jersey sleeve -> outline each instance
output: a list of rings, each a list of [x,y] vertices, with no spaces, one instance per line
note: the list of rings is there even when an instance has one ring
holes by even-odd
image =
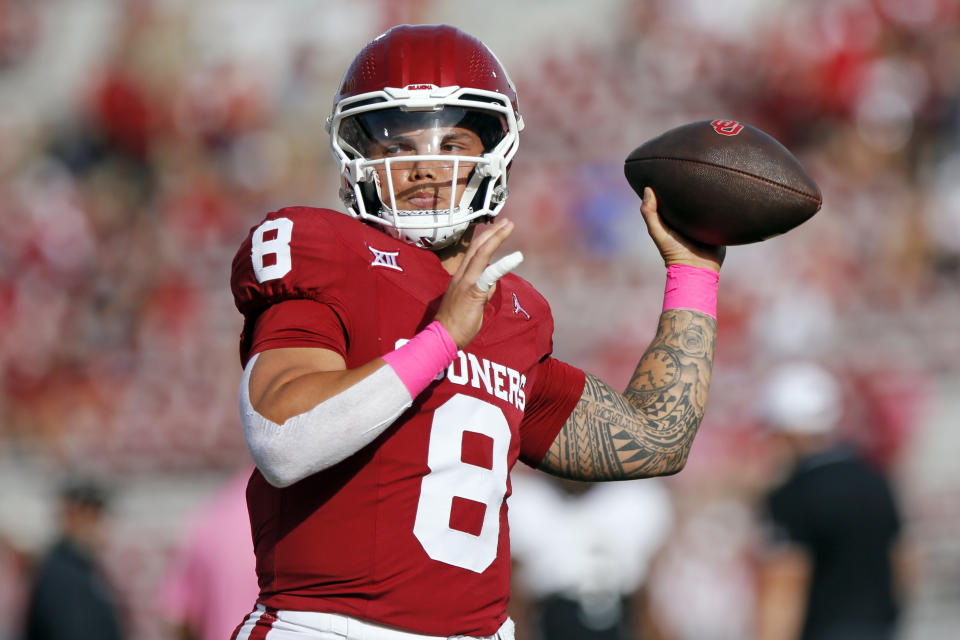
[[[321,348],[333,351],[346,359],[347,343],[346,330],[340,317],[330,305],[308,299],[291,299],[274,304],[259,315],[254,325],[249,352],[251,356],[264,350],[296,347]]]
[[[560,430],[582,396],[585,383],[585,373],[580,369],[548,356],[537,365],[538,369],[520,427],[521,443],[520,457],[523,462],[533,467],[538,466],[555,439]]]
[[[339,320],[342,333],[350,335],[352,299],[357,295],[350,290],[351,275],[364,264],[358,260],[356,247],[361,241],[356,233],[349,233],[343,222],[348,219],[342,214],[327,210],[292,206],[269,214],[252,229],[233,260],[231,276],[231,288],[236,306],[245,318],[240,347],[241,361],[244,365],[252,353],[255,330],[261,315],[278,303],[294,300],[312,301],[326,305]],[[298,329],[303,339],[304,319],[297,315],[302,312],[309,318],[320,312],[306,305],[288,308],[270,322],[274,332],[269,335],[261,334],[260,340],[268,340],[275,344],[296,341]],[[276,322],[281,318],[294,321],[286,332],[276,333]],[[321,327],[330,327],[331,317],[318,320]],[[262,342],[258,350],[267,348]]]

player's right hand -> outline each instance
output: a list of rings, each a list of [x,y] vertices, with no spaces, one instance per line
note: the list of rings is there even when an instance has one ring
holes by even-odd
[[[434,319],[442,323],[459,348],[465,347],[475,336],[481,328],[485,306],[495,292],[495,284],[486,292],[477,286],[477,282],[495,252],[514,229],[514,223],[506,219],[499,219],[472,240],[457,270],[453,275]]]
[[[650,187],[646,187],[644,191],[641,212],[647,227],[648,233],[660,252],[666,266],[678,264],[710,269],[719,272],[725,256],[726,248],[722,246],[711,246],[698,243],[674,231],[666,226],[659,215],[656,196]]]

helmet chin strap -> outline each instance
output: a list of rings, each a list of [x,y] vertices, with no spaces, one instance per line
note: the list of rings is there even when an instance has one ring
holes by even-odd
[[[378,215],[388,223],[383,225],[390,234],[398,239],[422,248],[434,251],[447,247],[458,241],[469,227],[472,220],[466,220],[449,225],[420,228],[389,224],[390,219],[397,220],[396,212],[383,205]],[[448,216],[449,210],[412,210],[408,213],[415,215],[436,215],[440,213]]]

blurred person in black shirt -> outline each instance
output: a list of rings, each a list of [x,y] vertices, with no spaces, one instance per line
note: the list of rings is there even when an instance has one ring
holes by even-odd
[[[87,480],[70,481],[63,489],[60,498],[60,535],[38,564],[28,600],[23,640],[120,640],[124,637],[117,599],[97,562],[97,553],[103,538],[107,501],[105,489],[97,483]]]
[[[891,640],[895,635],[900,606],[899,586],[902,563],[901,514],[888,478],[839,437],[838,428],[843,412],[843,393],[837,379],[822,367],[811,363],[799,362],[783,365],[770,376],[763,398],[763,418],[786,456],[785,477],[764,496],[765,546],[758,567],[757,640]]]

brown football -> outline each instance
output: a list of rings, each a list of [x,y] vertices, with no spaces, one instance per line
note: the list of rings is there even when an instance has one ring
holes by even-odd
[[[625,176],[632,188],[642,197],[644,187],[650,186],[656,195],[661,218],[673,229],[697,241],[712,245],[733,245],[753,243],[784,233],[812,217],[821,208],[822,198],[820,189],[793,154],[773,137],[745,123],[729,120],[714,120],[690,123],[670,130],[636,148],[625,160]]]

